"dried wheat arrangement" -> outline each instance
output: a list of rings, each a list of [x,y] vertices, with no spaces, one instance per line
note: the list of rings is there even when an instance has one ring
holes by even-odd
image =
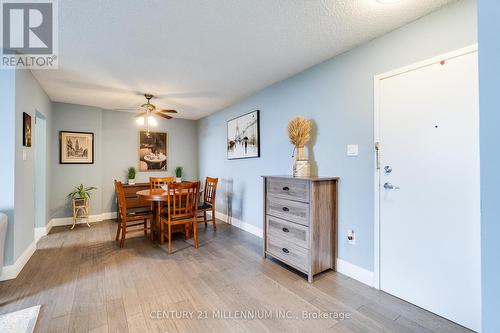
[[[311,122],[308,120],[301,117],[295,117],[288,123],[288,135],[291,143],[298,148],[302,148],[308,143],[310,139],[311,127]]]

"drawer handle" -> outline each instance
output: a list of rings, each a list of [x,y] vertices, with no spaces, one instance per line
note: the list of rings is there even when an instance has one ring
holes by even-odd
[[[285,191],[289,191],[289,187],[286,186],[282,188],[284,192]]]
[[[284,207],[281,209],[285,212],[288,212],[289,210],[289,208],[288,207]]]
[[[285,227],[281,229],[283,230],[281,231],[285,232],[289,232],[289,229]]]
[[[289,250],[286,248],[282,248],[282,251],[285,253],[289,253]]]

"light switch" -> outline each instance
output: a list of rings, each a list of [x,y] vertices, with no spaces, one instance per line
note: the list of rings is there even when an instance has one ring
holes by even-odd
[[[358,156],[359,154],[359,149],[357,144],[350,144],[348,145],[347,146],[347,156]]]
[[[354,230],[348,230],[347,233],[347,239],[349,244],[354,245],[356,244],[355,234]]]
[[[22,160],[25,161],[27,160],[27,157],[26,150],[23,149],[22,152]]]

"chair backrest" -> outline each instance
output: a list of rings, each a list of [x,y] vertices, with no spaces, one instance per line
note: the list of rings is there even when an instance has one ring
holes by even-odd
[[[169,193],[167,201],[169,212],[169,219],[182,218],[195,218],[197,215],[198,199],[200,183],[198,182],[193,182],[191,183],[168,183],[168,189]]]
[[[123,186],[123,185],[120,181],[114,180],[115,188],[118,204],[117,210],[117,214],[119,214],[122,216],[126,216],[127,207],[126,206],[125,192]]]
[[[164,185],[168,185],[166,184],[171,183],[175,180],[174,179],[173,177],[151,177],[149,178],[150,182],[150,190],[154,189],[158,189],[162,187]]]
[[[212,206],[215,202],[217,185],[218,183],[218,178],[216,178],[206,177],[204,192],[204,203],[212,204]]]

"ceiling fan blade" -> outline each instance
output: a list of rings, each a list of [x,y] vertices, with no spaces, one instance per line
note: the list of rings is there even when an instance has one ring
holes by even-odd
[[[144,116],[148,113],[146,112],[142,112],[138,114],[134,117],[138,117],[136,118]]]
[[[157,115],[166,119],[172,119],[172,117],[158,112],[156,112],[155,115]]]
[[[166,113],[177,113],[177,111],[172,109],[162,109],[158,110],[158,111]]]

